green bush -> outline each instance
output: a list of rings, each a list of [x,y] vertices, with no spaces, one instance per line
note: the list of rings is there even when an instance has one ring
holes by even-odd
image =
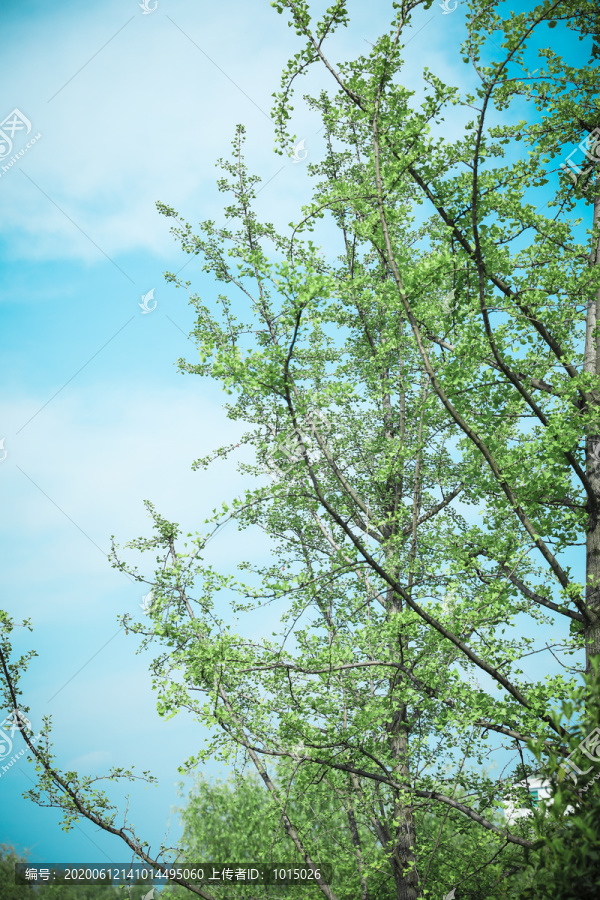
[[[572,694],[572,702],[563,704],[562,713],[567,719],[576,718],[576,725],[570,728],[569,749],[577,766],[583,770],[591,766],[591,771],[584,775],[576,774],[576,782],[567,772],[561,756],[548,759],[542,770],[553,785],[551,802],[542,803],[534,818],[534,826],[538,840],[537,848],[527,854],[528,867],[533,876],[532,885],[521,893],[519,900],[597,900],[600,896],[600,762],[593,763],[580,748],[580,743],[588,737],[588,748],[592,756],[600,756],[600,735],[593,736],[600,723],[600,682],[598,676],[598,661],[594,660],[593,674],[586,676],[584,685]],[[534,753],[541,759],[541,747],[533,746]]]

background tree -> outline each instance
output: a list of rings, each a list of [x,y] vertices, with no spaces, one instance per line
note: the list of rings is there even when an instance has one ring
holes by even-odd
[[[302,861],[290,855],[287,838],[281,824],[281,813],[255,775],[250,773],[230,779],[228,783],[209,782],[200,774],[184,808],[180,810],[184,828],[181,844],[182,860],[267,862],[285,859],[293,865],[302,865]],[[493,844],[467,819],[451,810],[442,817],[451,820],[444,823],[434,808],[423,819],[418,833],[422,844],[440,842],[440,851],[433,857],[431,884],[440,884],[455,877],[457,885],[461,877],[460,859],[481,860],[482,869],[461,886],[458,897],[485,898],[514,897],[523,879],[521,874],[506,880],[501,863],[486,865]],[[336,802],[331,790],[322,790],[310,783],[307,790],[287,797],[286,811],[303,835],[313,832],[319,842],[318,863],[328,862],[335,874],[336,893],[343,898],[361,897],[361,886],[352,839],[352,831],[355,827],[364,846],[373,843],[373,835],[360,823],[352,824],[346,810]],[[378,845],[376,853],[377,868],[369,878],[369,897],[384,898],[395,896],[395,886],[383,848]],[[235,896],[272,897],[278,893],[276,888],[237,887]],[[303,886],[294,889],[294,895],[303,900],[320,895],[317,887]],[[162,900],[180,900],[189,894],[182,888],[166,888]],[[277,787],[286,795],[287,777],[278,765]],[[222,893],[213,887],[214,894]]]
[[[181,812],[184,830],[181,842],[182,859],[199,860],[216,863],[229,861],[249,864],[282,865],[305,868],[304,861],[289,849],[287,836],[281,824],[281,811],[255,775],[240,775],[225,783],[211,783],[199,776],[186,804]],[[342,894],[347,897],[360,895],[360,880],[357,874],[348,824],[338,804],[326,793],[318,794],[314,789],[311,793],[287,798],[286,810],[301,834],[313,833],[318,842],[317,861],[319,866],[330,865],[336,872],[336,882],[344,883]],[[236,885],[236,896],[271,897],[285,893],[288,888],[246,886]],[[313,886],[296,886],[293,893],[301,900],[321,893]],[[168,888],[164,898],[181,898],[187,894],[184,888]],[[230,895],[231,889],[211,888],[215,896]],[[285,793],[285,785],[277,780],[277,787]]]
[[[18,862],[25,862],[26,858],[18,855],[13,847],[2,845],[0,848],[0,900],[30,900],[34,897],[32,885],[18,886],[14,886],[14,865]]]

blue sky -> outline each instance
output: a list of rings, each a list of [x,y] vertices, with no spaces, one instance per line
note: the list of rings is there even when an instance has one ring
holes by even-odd
[[[159,787],[122,786],[110,793],[116,800],[131,793],[130,819],[156,849],[171,819],[171,844],[181,832],[175,815],[177,766],[199,748],[202,730],[183,715],[165,722],[156,713],[146,654],[135,655],[136,639],[119,629],[117,615],[138,612],[144,590],[108,565],[111,533],[121,543],[151,531],[143,499],[188,531],[195,530],[216,505],[244,488],[234,460],[193,473],[192,461],[241,434],[240,425],[227,421],[219,388],[202,380],[177,374],[176,359],[194,354],[187,336],[193,321],[186,293],[163,281],[163,272],[184,270],[194,289],[209,301],[220,290],[201,270],[201,262],[182,253],[154,205],[159,200],[176,208],[187,221],[220,217],[224,197],[215,188],[217,157],[228,157],[237,122],[247,127],[246,163],[265,183],[257,204],[259,215],[283,230],[311,197],[305,165],[272,153],[274,132],[268,115],[284,64],[300,45],[294,33],[266,1],[215,3],[163,0],[147,15],[134,0],[98,4],[25,2],[3,4],[0,13],[4,57],[0,120],[17,108],[32,124],[29,136],[15,135],[14,153],[36,134],[42,135],[6,172],[0,167],[1,366],[0,433],[6,455],[0,466],[2,550],[1,606],[17,619],[31,617],[36,630],[15,636],[17,650],[38,650],[22,683],[34,728],[51,713],[58,766],[92,774],[119,765],[153,770]],[[83,822],[67,835],[56,827],[60,815],[20,798],[32,785],[33,768],[21,758],[0,780],[1,840],[29,850],[31,861],[122,861],[129,858],[121,842]],[[466,83],[458,49],[464,36],[464,3],[446,15],[437,3],[415,16],[404,83],[417,87],[424,66],[460,86]],[[388,25],[392,4],[351,2],[351,26],[332,41],[332,57],[342,61],[365,51]],[[231,525],[212,541],[211,564],[232,569],[237,558],[267,559],[268,547],[259,534],[246,534],[241,548]],[[318,69],[300,82],[293,131],[304,140],[308,160],[318,156],[320,122],[303,106],[301,95],[329,83]],[[156,307],[145,315],[138,304],[152,290]]]

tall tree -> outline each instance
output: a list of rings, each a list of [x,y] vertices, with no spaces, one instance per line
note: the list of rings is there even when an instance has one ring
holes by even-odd
[[[220,381],[234,397],[227,414],[251,427],[240,441],[254,450],[255,462],[241,466],[259,485],[217,512],[208,530],[180,546],[179,529],[148,504],[156,535],[129,543],[132,549],[159,551],[160,565],[150,580],[114,553],[114,564],[153,586],[148,626],[124,619],[127,628],[166,645],[152,667],[163,715],[186,709],[216,730],[187,768],[214,756],[252,763],[278,810],[290,845],[308,867],[318,869],[318,837],[295,819],[271,773],[273,760],[288,761],[287,795],[299,797],[317,783],[344,811],[363,900],[369,900],[383,849],[397,900],[413,900],[461,883],[464,894],[483,869],[498,866],[498,892],[534,838],[526,819],[508,827],[497,811],[510,780],[519,781],[533,771],[528,740],[559,757],[570,753],[569,732],[552,711],[577,679],[563,657],[572,653],[590,673],[600,648],[599,397],[596,319],[600,296],[597,55],[595,6],[586,0],[551,0],[503,18],[482,0],[473,2],[463,56],[479,81],[469,94],[425,72],[426,96],[419,108],[400,82],[405,34],[413,11],[432,2],[396,3],[393,25],[368,55],[338,66],[326,54],[326,38],[349,18],[342,0],[313,25],[305,0],[277,0],[304,44],[286,69],[275,112],[282,149],[294,142],[286,132],[293,82],[310,64],[321,63],[331,75],[335,92],[308,99],[325,123],[325,158],[310,167],[317,180],[313,201],[287,237],[259,221],[254,208],[256,178],[244,166],[240,125],[219,188],[233,197],[224,214],[238,229],[205,220],[196,234],[171,206],[159,204],[185,250],[203,257],[204,268],[231,291],[209,305],[190,291],[200,363],[180,360],[181,370]],[[246,565],[248,584],[215,570],[207,560],[209,536],[230,517],[241,529],[259,525],[273,543],[271,566]],[[43,760],[42,787],[69,815],[87,814],[95,798]],[[235,614],[282,608],[280,640],[250,639],[217,612],[228,600]],[[550,48],[540,49],[534,76],[525,67],[528,44],[556,34],[555,25],[586,40],[584,65],[570,66]],[[487,858],[455,848],[455,869],[442,874],[436,862],[461,819],[480,831]],[[327,213],[338,228],[341,255],[331,261],[306,236]],[[514,753],[500,778],[482,770],[492,737]],[[583,131],[586,168],[551,168]],[[586,540],[586,583],[578,582],[567,554]],[[570,215],[577,204],[590,205],[590,227],[582,244]],[[455,142],[437,135],[441,120],[463,116],[463,135]],[[532,121],[506,125],[507,112],[524,100],[537,110]],[[526,673],[525,657],[544,651],[549,661],[541,678]],[[18,706],[14,674],[4,665],[12,707]],[[336,885],[317,878],[322,894],[336,900]],[[147,860],[141,841],[121,834]],[[568,672],[555,674],[551,653]]]

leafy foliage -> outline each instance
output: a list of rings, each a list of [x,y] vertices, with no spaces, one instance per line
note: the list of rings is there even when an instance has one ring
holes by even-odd
[[[542,771],[553,785],[552,797],[542,805],[534,817],[535,829],[538,842],[534,852],[526,854],[528,865],[533,875],[533,884],[519,895],[522,900],[593,900],[598,896],[600,888],[600,833],[597,825],[600,820],[600,769],[590,765],[584,775],[580,774],[555,756],[544,754],[544,748],[538,744],[535,748],[537,759],[545,759]],[[597,754],[600,719],[600,693],[599,666],[596,658],[591,674],[562,707],[563,715],[568,719],[576,717],[571,730],[570,750],[578,769],[590,761],[580,747],[586,743],[593,756]]]
[[[199,775],[186,805],[181,811],[184,830],[180,846],[182,859],[202,862],[283,863],[287,867],[302,866],[303,860],[290,851],[281,820],[281,812],[255,776],[248,774],[233,778],[227,783],[211,782]],[[479,863],[481,869],[460,887],[459,897],[485,900],[513,896],[520,876],[504,877],[508,860],[489,862],[494,853],[493,840],[487,838],[465,817],[451,812],[440,817],[434,810],[426,813],[419,823],[418,833],[421,852],[429,856],[433,847],[437,845],[437,853],[431,856],[430,881],[436,885],[456,885],[464,875],[464,862]],[[313,835],[318,847],[317,858],[319,865],[329,864],[333,873],[331,884],[337,897],[348,900],[361,894],[360,871],[352,847],[352,819],[348,817],[341,791],[331,792],[331,782],[320,790],[310,783],[298,790],[298,783],[290,781],[285,765],[277,768],[281,777],[276,780],[277,787],[286,798],[286,810],[305,842]],[[362,858],[362,872],[369,872],[369,897],[381,899],[395,897],[395,887],[388,869],[385,852],[369,829],[354,820],[361,837],[362,846],[370,849]],[[277,893],[275,888],[247,888],[239,884],[235,889],[235,896],[272,897]],[[293,894],[302,900],[319,896],[318,888],[307,886],[296,886]],[[163,900],[181,900],[188,895],[184,889],[168,887],[162,895]],[[519,871],[523,866],[521,854],[511,859]],[[229,892],[212,885],[211,889],[216,897]]]

